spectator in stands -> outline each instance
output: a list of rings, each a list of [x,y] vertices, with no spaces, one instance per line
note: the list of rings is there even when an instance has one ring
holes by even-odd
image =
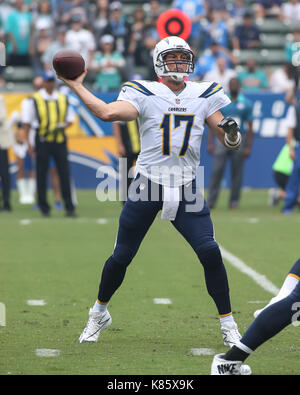
[[[225,0],[206,0],[207,8],[207,13],[210,14],[214,11],[218,11],[221,15],[221,18],[225,20],[227,20],[229,15],[228,13],[227,6],[227,1]]]
[[[67,46],[68,46],[75,50],[81,54],[85,61],[86,67],[89,67],[90,63],[92,60],[96,49],[96,45],[95,41],[94,36],[91,32],[83,27],[85,22],[82,16],[78,14],[73,16],[71,22],[71,29],[67,31],[65,41]]]
[[[262,20],[266,17],[271,17],[281,19],[281,15],[282,9],[281,10],[282,4],[282,0],[258,0],[256,4],[254,6],[254,10],[256,19],[258,19]]]
[[[290,91],[295,89],[296,84],[295,83],[295,70],[292,64],[288,62],[286,62],[283,66],[275,69],[271,75],[270,79],[270,83],[269,83],[271,91],[274,93],[286,93]]]
[[[52,61],[54,56],[58,51],[65,50],[69,49],[69,50],[73,48],[71,45],[66,43],[66,39],[67,27],[64,25],[62,25],[58,27],[57,32],[57,36],[54,42],[51,43],[51,44],[42,55],[41,60],[43,67],[44,70],[48,70],[52,69]]]
[[[227,66],[226,59],[223,57],[219,57],[217,60],[217,67],[212,70],[204,75],[204,80],[209,81],[213,81],[219,83],[223,88],[225,92],[229,92],[229,81],[234,77],[236,77],[236,73],[232,68],[228,68]]]
[[[147,12],[146,19],[146,36],[150,36],[158,42],[160,38],[157,31],[157,21],[162,11],[160,7],[160,2],[157,0],[150,0],[149,4],[150,8],[151,9]]]
[[[224,19],[222,11],[216,10],[211,10],[210,14],[209,12],[208,22],[203,28],[204,33],[203,48],[205,49],[209,47],[212,41],[217,43],[223,47],[229,48],[229,33],[228,26]]]
[[[299,0],[290,0],[289,2],[285,2],[282,6],[282,19],[285,21],[300,21],[300,5]]]
[[[245,5],[243,0],[235,0],[234,2],[228,5],[228,7],[229,17],[233,24],[234,23],[241,23],[245,14],[247,13],[247,8]]]
[[[5,27],[6,48],[7,54],[7,65],[11,65],[15,66],[22,65],[29,65],[31,64],[29,52],[31,43],[32,29],[32,13],[25,10],[23,0],[16,0],[14,4],[15,9],[8,15],[6,20]]]
[[[207,13],[207,4],[205,0],[174,0],[172,4],[171,8],[176,8],[184,12],[191,19],[192,23],[192,28],[191,33],[189,38],[189,42],[193,48],[197,51],[198,47],[199,49],[201,45],[203,31],[202,30],[201,21],[205,20]]]
[[[109,0],[97,0],[97,3],[96,14],[93,20],[92,24],[96,42],[98,43],[104,31],[108,24],[109,16]]]
[[[143,64],[142,53],[144,50],[143,42],[144,36],[146,29],[146,24],[145,13],[143,7],[137,7],[133,14],[133,19],[130,24],[131,33],[128,52],[131,57],[132,57],[134,66],[142,66]]]
[[[110,5],[110,15],[109,22],[107,26],[104,31],[104,34],[109,34],[113,35],[115,39],[115,43],[117,52],[121,53],[125,57],[127,57],[130,37],[130,26],[126,19],[125,15],[123,13],[122,3],[118,1],[113,1]]]
[[[298,89],[300,77],[300,28],[298,28],[293,30],[292,39],[291,41],[288,41],[285,47],[285,61],[290,63],[293,65],[296,88]]]
[[[120,89],[122,71],[125,66],[125,60],[121,54],[114,50],[114,40],[113,36],[109,35],[104,35],[100,40],[101,52],[96,52],[93,60],[91,64],[91,69],[97,73],[96,78],[95,89],[102,92],[112,91],[116,91]]]
[[[61,0],[59,4],[58,11],[58,17],[59,23],[72,24],[72,18],[75,16],[80,16],[82,21],[86,24],[87,23],[89,19],[88,10],[88,1],[86,0]]]
[[[31,60],[35,75],[42,75],[43,69],[42,56],[53,42],[53,35],[51,27],[45,19],[39,19],[35,25],[33,32],[32,40],[32,44],[30,50]]]
[[[38,29],[40,25],[45,26],[46,29],[51,30],[51,33],[53,33],[54,25],[54,19],[52,13],[51,5],[48,0],[39,0],[37,9],[34,13],[33,11],[33,29]]]
[[[262,89],[268,89],[268,79],[267,75],[264,70],[257,69],[257,64],[255,58],[249,58],[246,63],[246,69],[238,73],[238,77],[242,91],[247,92],[251,92],[258,91]]]
[[[160,39],[156,39],[152,34],[146,35],[143,42],[143,44],[145,49],[142,54],[143,58],[143,62],[145,66],[145,74],[141,77],[144,77],[142,79],[150,80],[153,81],[157,80],[157,76],[154,69],[153,64],[153,52],[156,45],[159,40]]]
[[[233,49],[237,50],[244,49],[254,49],[260,46],[260,29],[254,24],[252,14],[248,12],[244,15],[242,24],[236,26],[232,40]]]
[[[2,21],[2,28],[3,30],[8,16],[13,10],[14,12],[14,7],[12,6],[12,2],[8,2],[7,0],[0,0],[0,17]]]
[[[203,53],[199,57],[195,63],[195,69],[194,73],[190,76],[190,80],[198,81],[196,80],[202,80],[205,74],[210,71],[216,68],[217,62],[218,57],[224,57],[226,61],[227,67],[231,68],[237,64],[237,60],[228,49],[220,46],[216,42],[212,42],[210,48]]]

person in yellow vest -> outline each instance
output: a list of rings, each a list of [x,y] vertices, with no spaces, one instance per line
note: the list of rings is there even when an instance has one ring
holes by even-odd
[[[126,199],[126,198],[130,184],[132,180],[133,172],[130,174],[130,169],[132,169],[138,157],[140,150],[140,144],[139,127],[137,119],[132,121],[124,122],[119,121],[113,123],[113,129],[116,140],[119,157],[126,158],[126,169],[119,169],[119,173],[121,174],[121,180],[126,181],[126,185],[122,184],[120,186],[122,193],[120,196],[123,203]],[[126,170],[126,176],[124,175]]]
[[[22,121],[25,131],[29,154],[35,157],[38,204],[43,216],[49,216],[50,212],[50,207],[47,201],[47,176],[50,158],[54,159],[60,182],[62,196],[67,216],[71,217],[75,216],[75,209],[72,200],[67,144],[65,130],[69,126],[74,122],[75,118],[74,112],[72,108],[68,103],[67,97],[56,89],[56,77],[53,71],[48,70],[43,73],[42,77],[44,82],[42,87],[39,91],[34,93],[31,99],[26,101],[26,108],[23,108]],[[35,131],[35,146],[32,145],[29,138],[29,132],[32,127]]]

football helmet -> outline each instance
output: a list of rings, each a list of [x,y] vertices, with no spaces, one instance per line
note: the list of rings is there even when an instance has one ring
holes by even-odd
[[[177,36],[170,36],[163,39],[157,43],[154,49],[153,54],[153,62],[155,71],[158,77],[162,77],[167,76],[171,77],[175,81],[183,81],[185,77],[194,72],[194,55],[189,46],[187,42],[181,38]],[[180,51],[183,52],[187,55],[187,60],[179,60],[169,61],[166,64],[165,58],[166,54],[177,51],[176,52]],[[178,69],[179,64],[186,64],[186,71],[184,72]],[[175,70],[170,70],[169,67],[170,63],[176,65]]]

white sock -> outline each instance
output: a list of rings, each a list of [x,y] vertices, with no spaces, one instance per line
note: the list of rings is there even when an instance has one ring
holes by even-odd
[[[93,312],[98,312],[103,313],[107,311],[108,303],[106,304],[100,304],[97,299],[92,309]]]
[[[290,273],[291,274],[288,274],[284,281],[284,282],[276,298],[282,298],[282,299],[288,296],[294,289],[298,283],[299,279],[298,277]]]
[[[232,314],[230,314],[223,317],[218,318],[220,319],[220,323],[221,325],[225,323],[233,323],[235,322]]]

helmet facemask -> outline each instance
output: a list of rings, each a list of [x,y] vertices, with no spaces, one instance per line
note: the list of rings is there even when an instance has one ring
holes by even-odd
[[[180,82],[184,80],[189,74],[193,73],[194,69],[194,55],[192,51],[187,49],[179,49],[172,48],[161,52],[157,57],[156,63],[155,65],[157,69],[158,67],[160,72],[159,75],[160,77],[167,76],[171,78],[175,81]],[[169,59],[167,62],[165,59],[167,54],[168,54],[174,52],[181,52],[186,55],[186,59],[180,59],[182,60],[174,59],[175,60]],[[181,65],[185,65],[185,71],[182,71],[182,68],[177,68]],[[176,67],[171,67],[171,71],[170,68],[171,65],[175,65]]]

